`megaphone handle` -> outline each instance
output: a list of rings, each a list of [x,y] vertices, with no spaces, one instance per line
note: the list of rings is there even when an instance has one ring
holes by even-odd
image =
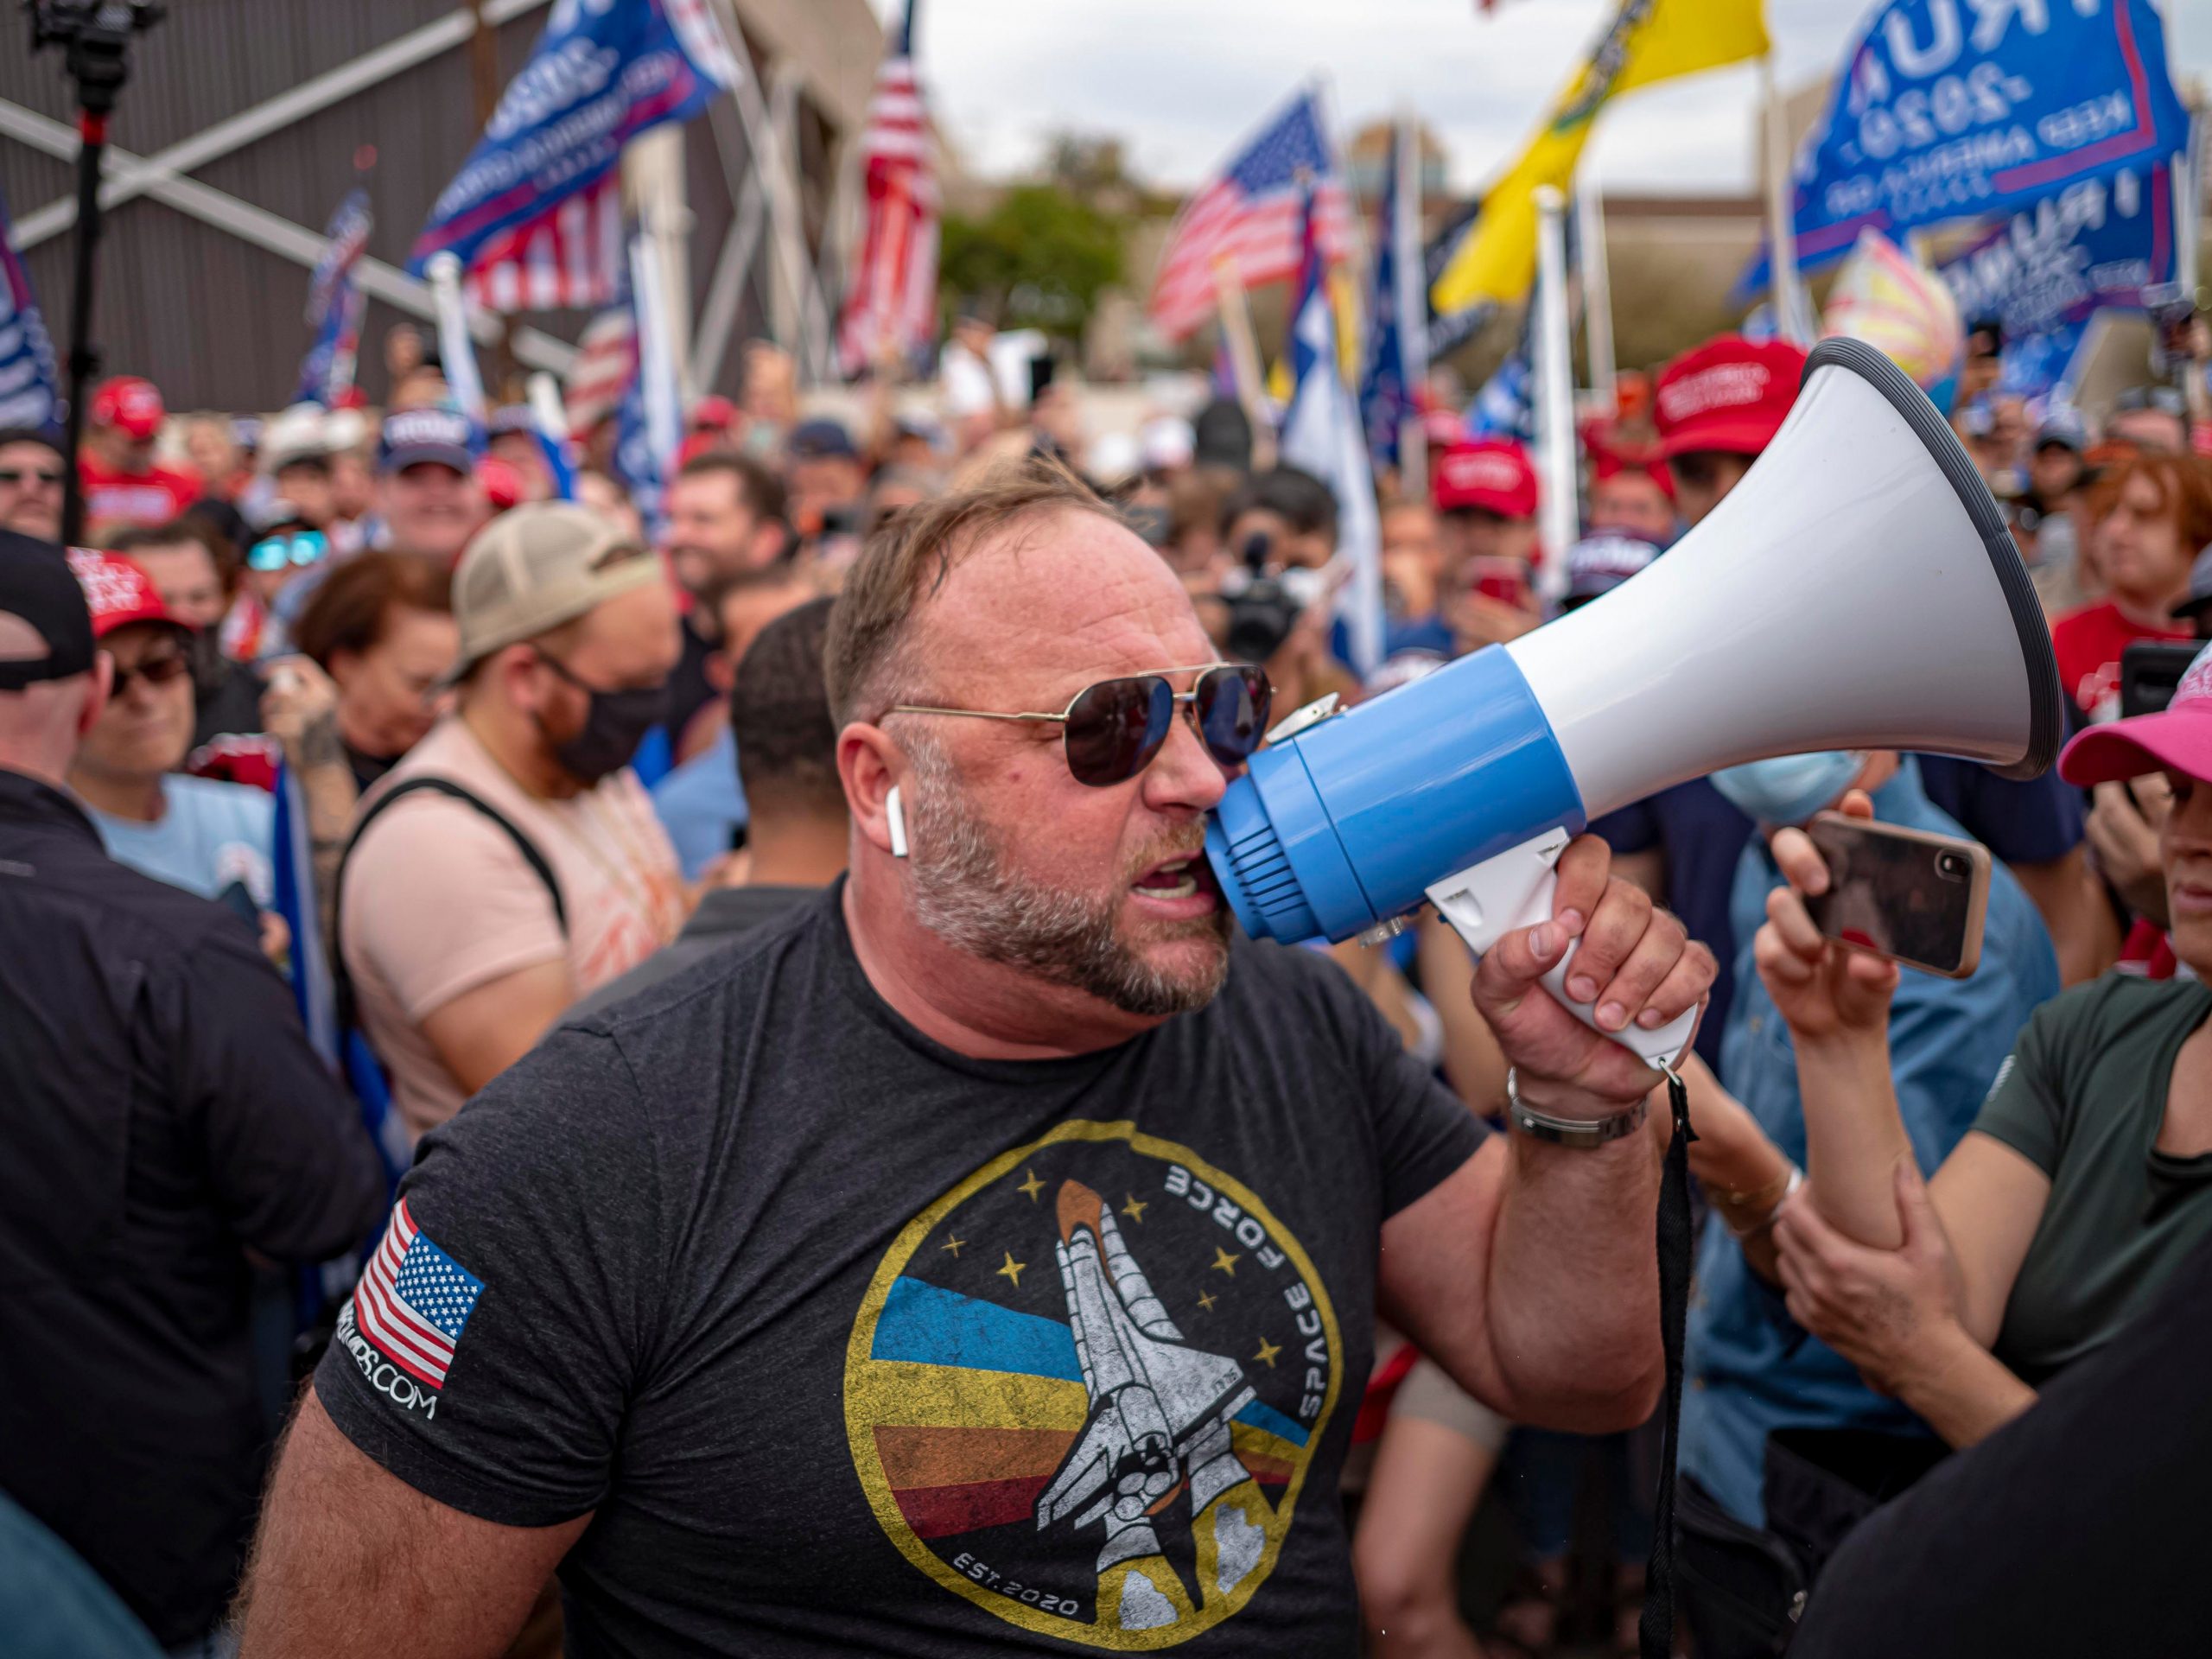
[[[1560,827],[1430,886],[1426,892],[1440,912],[1478,957],[1485,953],[1508,932],[1550,919],[1556,886],[1555,864],[1571,837]],[[1699,1012],[1694,1007],[1664,1026],[1649,1031],[1632,1025],[1623,1031],[1605,1033],[1656,1069],[1671,1068],[1688,1046]],[[1580,949],[1580,940],[1571,943],[1561,959],[1540,982],[1547,992],[1584,1024],[1598,1030],[1595,1002],[1578,1001],[1567,994],[1565,984]]]

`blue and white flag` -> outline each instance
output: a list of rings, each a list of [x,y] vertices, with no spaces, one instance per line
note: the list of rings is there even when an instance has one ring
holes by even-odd
[[[630,239],[629,301],[634,314],[638,361],[618,408],[614,465],[653,539],[658,540],[664,522],[664,495],[682,439],[682,412],[657,250],[651,235],[637,231]]]
[[[1385,618],[1380,560],[1379,517],[1366,438],[1357,401],[1340,373],[1335,322],[1312,198],[1308,194],[1302,241],[1305,253],[1291,317],[1290,361],[1294,390],[1282,427],[1278,454],[1284,464],[1303,469],[1331,486],[1338,505],[1337,556],[1347,563],[1350,574],[1338,590],[1337,613],[1345,626],[1350,664],[1364,678],[1382,661]]]
[[[1464,429],[1468,439],[1509,438],[1526,442],[1535,441],[1534,378],[1526,337],[1478,391],[1467,411]]]
[[[1393,130],[1369,297],[1369,348],[1360,389],[1360,405],[1370,454],[1378,465],[1397,466],[1402,426],[1418,415],[1419,394],[1427,370],[1427,287],[1420,231],[1418,137],[1410,123],[1401,121]]]
[[[326,247],[313,272],[306,314],[307,325],[314,333],[294,401],[334,407],[353,382],[365,297],[354,278],[372,229],[373,218],[367,191],[357,188],[342,200],[326,229]]]
[[[1800,154],[1796,168],[1795,238],[1800,268],[1816,268],[1847,256],[1867,226],[1897,238],[1918,226],[2027,209],[2075,181],[2128,168],[2143,174],[2186,148],[2189,118],[2170,78],[2160,16],[2149,0],[2050,0],[2050,3],[1967,4],[1967,0],[1892,0],[1872,11],[1848,50],[1827,121]],[[1738,288],[1745,296],[1768,285],[1763,253]]]
[[[63,410],[52,345],[26,272],[16,251],[4,201],[0,200],[0,427],[51,428],[61,425]]]
[[[1955,297],[1961,317],[1973,321],[1994,317],[2001,327],[2013,389],[2030,396],[2047,390],[2054,373],[2063,368],[2089,317],[2100,308],[2141,309],[2143,288],[2175,280],[2176,251],[2170,168],[2158,164],[2143,172],[2123,168],[2108,177],[2082,181],[1996,225],[1936,270]],[[2066,336],[2063,346],[2030,345],[2044,334]]]
[[[469,269],[487,240],[546,213],[556,204],[598,183],[613,171],[628,139],[664,122],[689,120],[734,81],[740,71],[705,0],[558,0],[531,57],[505,90],[480,140],[436,202],[410,257],[409,272],[421,276],[433,254],[450,251]]]

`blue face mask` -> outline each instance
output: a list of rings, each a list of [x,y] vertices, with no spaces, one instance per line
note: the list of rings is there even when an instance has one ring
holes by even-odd
[[[1836,800],[1855,780],[1866,762],[1861,752],[1833,751],[1783,756],[1747,763],[1712,773],[1710,781],[1727,800],[1759,823],[1777,827],[1801,824]]]

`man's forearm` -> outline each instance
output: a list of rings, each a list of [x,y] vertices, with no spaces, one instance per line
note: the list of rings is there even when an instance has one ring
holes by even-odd
[[[1490,1258],[1490,1336],[1499,1372],[1513,1392],[1516,1419],[1589,1433],[1630,1427],[1649,1415],[1662,1375],[1654,1230],[1661,1160],[1654,1138],[1637,1133],[1592,1150],[1571,1150],[1513,1132],[1507,1150],[1506,1173]]]

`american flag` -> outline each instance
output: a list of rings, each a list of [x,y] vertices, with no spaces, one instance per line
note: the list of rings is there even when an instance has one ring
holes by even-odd
[[[1308,89],[1255,137],[1217,177],[1190,200],[1171,229],[1153,288],[1148,313],[1155,325],[1172,340],[1186,336],[1213,314],[1218,302],[1215,265],[1226,260],[1245,289],[1294,276],[1300,266],[1302,200],[1309,183],[1313,193],[1319,240],[1325,257],[1332,264],[1344,257],[1350,248],[1350,204],[1326,132],[1317,92]]]
[[[353,1298],[355,1325],[363,1336],[397,1367],[434,1390],[441,1389],[461,1334],[485,1287],[416,1228],[405,1198],[396,1208],[381,1243],[365,1270]]]
[[[578,340],[579,353],[566,378],[564,398],[570,432],[579,435],[588,431],[616,410],[637,368],[639,350],[635,314],[626,298],[592,319]]]
[[[916,0],[909,0],[903,18],[889,40],[878,73],[862,140],[868,207],[862,251],[852,276],[839,328],[839,359],[847,375],[855,375],[879,360],[887,347],[903,358],[927,347],[936,334],[938,194],[929,151],[925,111],[912,60]]]
[[[598,182],[562,200],[540,216],[499,234],[486,242],[466,276],[468,295],[482,308],[498,313],[601,307],[611,303],[620,292],[624,257],[623,214],[620,174],[612,172]]]

